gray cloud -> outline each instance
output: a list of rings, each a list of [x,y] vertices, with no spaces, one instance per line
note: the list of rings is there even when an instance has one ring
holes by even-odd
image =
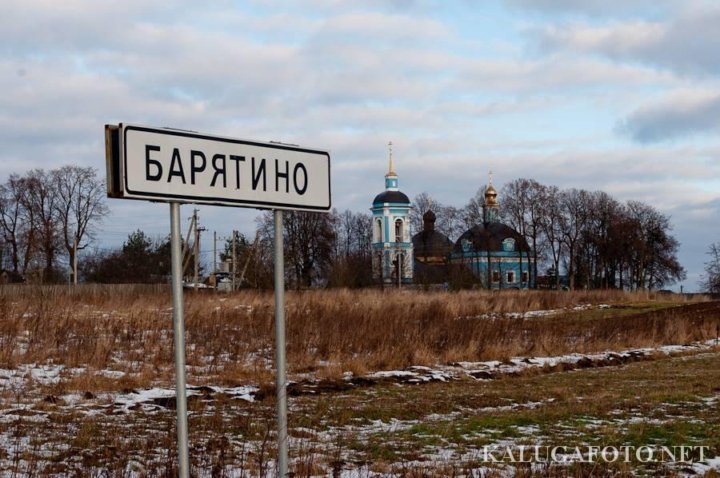
[[[330,13],[345,12],[349,9],[347,0],[307,0],[300,2],[291,3],[284,0],[251,0],[251,3],[261,7],[266,7],[271,6],[280,10],[293,9],[306,13],[309,11]],[[353,6],[354,9],[391,11],[422,11],[437,8],[442,8],[443,3],[436,0],[365,0],[362,2],[356,2]]]
[[[124,41],[137,32],[137,26],[144,23],[163,24],[171,24],[183,16],[190,15],[201,18],[209,9],[187,0],[171,5],[152,4],[138,0],[91,2],[74,0],[58,3],[51,0],[7,0],[3,2],[2,25],[0,36],[1,51],[15,55],[27,55],[34,56],[41,49],[45,55],[53,52],[70,51],[79,52],[111,47],[120,48],[124,45]]]
[[[207,29],[202,21],[191,25],[164,11],[143,11],[138,2],[129,4],[124,15],[117,4],[89,4],[87,9],[52,8],[37,1],[28,6],[17,1],[8,5],[9,29],[0,31],[5,47],[0,58],[0,89],[13,93],[0,97],[0,138],[5,146],[0,174],[66,161],[101,164],[89,144],[101,151],[100,139],[102,123],[124,121],[172,126],[265,139],[285,138],[294,142],[312,141],[319,125],[334,125],[323,133],[331,137],[334,129],[352,128],[357,135],[382,123],[387,130],[406,127],[422,115],[408,106],[423,97],[432,104],[442,85],[430,79],[449,62],[431,43],[448,35],[441,22],[395,14],[346,13],[324,20],[300,21],[287,15],[272,15],[270,23],[277,29],[292,30],[300,23],[302,41],[266,41],[251,34],[238,35],[232,26],[241,23],[262,25],[231,9],[225,12],[222,29]],[[190,10],[184,13],[218,21],[218,11]],[[145,22],[145,15],[163,17],[163,22]],[[37,25],[42,26],[38,36],[32,37]],[[29,7],[37,8],[37,14],[28,15]],[[22,20],[32,17],[37,23]]]
[[[643,143],[648,143],[672,139],[693,134],[720,130],[720,93],[700,93],[687,91],[677,93],[656,103],[641,107],[631,113],[618,126],[618,132],[629,135],[633,140]]]
[[[491,60],[472,60],[465,63],[460,70],[457,80],[461,88],[492,88],[502,91],[546,93],[551,91],[567,93],[568,88],[584,89],[601,88],[607,89],[611,85],[622,85],[626,87],[640,86],[645,87],[649,84],[670,84],[674,80],[668,75],[635,65],[618,64],[593,58],[575,58],[558,54],[539,59]]]
[[[574,24],[546,27],[535,31],[534,35],[542,48],[549,51],[568,50],[583,53],[599,54],[620,61],[635,61],[656,67],[670,70],[681,76],[690,75],[715,75],[720,73],[720,56],[714,53],[720,48],[720,29],[716,28],[720,20],[720,8],[715,6],[690,8],[678,16],[666,21],[633,21],[599,26],[588,24]]]
[[[617,16],[630,15],[667,12],[688,1],[686,0],[633,0],[619,1],[597,0],[509,0],[509,4],[525,9],[547,13],[569,13],[596,16]]]
[[[697,105],[695,130],[705,130],[717,105],[716,87],[705,75],[680,77],[668,69],[648,68],[676,27],[680,36],[689,34],[684,18],[696,18],[691,9],[672,23],[659,23],[657,15],[638,22],[601,27],[596,19],[565,27],[543,27],[568,18],[555,16],[557,6],[572,14],[612,8],[616,19],[634,12],[617,5],[648,6],[645,0],[622,2],[572,1],[514,0],[522,8],[512,11],[519,30],[533,24],[543,49],[524,56],[513,31],[501,40],[447,14],[447,3],[434,0],[371,0],[350,8],[345,0],[214,2],[207,5],[187,0],[168,7],[139,0],[95,2],[88,0],[9,0],[4,3],[0,39],[0,178],[35,167],[54,168],[69,162],[103,168],[102,124],[122,121],[183,128],[258,140],[277,140],[332,150],[334,203],[340,209],[367,211],[371,197],[382,189],[389,140],[393,140],[402,189],[411,196],[427,190],[444,203],[463,206],[494,169],[498,183],[529,175],[547,184],[608,190],[622,199],[640,199],[672,208],[666,191],[682,199],[690,215],[703,213],[697,205],[714,197],[688,186],[720,173],[713,160],[720,152],[709,138],[700,146],[619,144],[611,131],[612,119],[652,92],[660,97],[669,89],[704,87],[697,104],[712,104],[708,111]],[[167,206],[111,200],[113,215],[106,228],[121,242],[135,226],[157,233],[167,232]],[[637,107],[626,122],[628,132],[667,112],[683,115],[683,99]],[[228,230],[229,209],[202,208],[203,226]],[[233,224],[251,231],[256,211],[232,210]],[[524,6],[543,9],[550,15],[528,15]],[[680,37],[677,56],[691,48]],[[460,2],[452,8],[479,8],[472,2]]]

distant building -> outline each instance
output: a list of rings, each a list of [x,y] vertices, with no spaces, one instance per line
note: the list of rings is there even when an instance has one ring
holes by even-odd
[[[404,284],[413,283],[413,244],[410,239],[409,217],[410,205],[410,199],[398,189],[398,177],[394,169],[392,153],[392,143],[389,143],[389,165],[388,172],[385,176],[385,191],[376,196],[371,207],[373,226],[372,246],[373,252],[372,262],[373,276],[374,280],[385,285]]]
[[[435,229],[436,214],[431,209],[423,214],[423,230],[413,236],[412,241],[415,260],[414,280],[417,284],[439,284],[446,283],[449,279],[449,270],[448,265],[450,254],[453,248],[453,242],[446,236]]]
[[[483,222],[474,226],[461,235],[456,242],[450,255],[450,264],[461,264],[470,269],[475,277],[487,289],[523,289],[535,287],[533,254],[525,238],[511,227],[498,222],[500,205],[497,200],[497,193],[491,181],[485,192],[485,200],[483,208]]]
[[[423,216],[423,230],[411,237],[409,215],[411,204],[408,196],[400,191],[392,157],[392,143],[390,143],[388,172],[385,176],[385,191],[375,197],[372,204],[372,270],[375,283],[385,285],[410,284],[446,284],[453,281],[478,284],[487,289],[527,289],[536,287],[536,279],[533,275],[534,267],[533,253],[526,240],[521,234],[499,221],[500,204],[491,178],[485,193],[482,222],[470,228],[454,243],[446,236],[435,229],[436,214],[428,210]]]

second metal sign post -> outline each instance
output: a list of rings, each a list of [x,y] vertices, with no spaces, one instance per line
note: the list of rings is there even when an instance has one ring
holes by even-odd
[[[179,477],[189,478],[189,457],[185,368],[185,339],[180,226],[180,203],[189,203],[274,209],[274,219],[275,345],[279,476],[284,478],[288,472],[288,445],[283,233],[283,210],[328,212],[331,206],[330,183],[330,154],[325,151],[306,149],[291,145],[250,141],[164,128],[122,124],[105,126],[107,183],[108,197],[170,203],[174,347],[175,351],[177,427]]]

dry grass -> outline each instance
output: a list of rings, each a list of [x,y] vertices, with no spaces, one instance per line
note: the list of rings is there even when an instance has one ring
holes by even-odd
[[[636,363],[621,367],[579,370],[575,373],[509,377],[491,381],[460,380],[422,385],[382,383],[374,387],[358,387],[344,393],[291,397],[290,432],[291,469],[298,478],[344,472],[344,476],[406,476],[431,477],[454,476],[509,476],[508,469],[489,467],[474,453],[484,445],[504,443],[561,446],[677,445],[708,446],[707,457],[720,454],[720,408],[708,404],[720,394],[720,357],[716,352]],[[96,399],[69,407],[61,402],[49,402],[41,397],[28,397],[23,413],[8,403],[13,421],[0,420],[0,434],[18,441],[0,452],[0,476],[176,476],[174,409],[162,407],[150,411],[137,409],[129,413],[113,413]],[[208,401],[196,400],[189,403],[191,476],[268,476],[275,471],[271,461],[275,456],[274,401],[240,402],[218,394]],[[517,471],[514,476],[542,477],[591,476],[686,476],[679,463],[673,468],[635,463],[555,465]]]
[[[424,461],[424,453],[450,448],[461,454],[496,440],[528,440],[550,443],[646,444],[659,437],[667,444],[701,443],[719,451],[717,407],[708,406],[718,393],[718,353],[553,374],[529,373],[486,382],[466,378],[421,386],[380,382],[374,387],[359,387],[339,393],[309,394],[291,398],[292,469],[298,477],[355,469],[402,476],[480,476],[471,469],[481,464],[463,459]],[[0,390],[5,419],[0,421],[0,435],[14,441],[0,450],[0,476],[172,476],[176,473],[174,411],[168,404],[122,412],[104,392],[173,383],[172,324],[168,287],[0,288],[0,369],[31,363],[64,363],[63,381],[39,387],[27,380],[21,389]],[[466,360],[506,359],[518,355],[552,355],[715,339],[720,325],[720,303],[703,301],[688,303],[680,296],[591,292],[473,292],[351,291],[337,290],[287,293],[288,361],[294,376],[312,372],[317,378],[336,378],[349,370],[359,375],[378,369]],[[221,393],[189,401],[192,476],[222,476],[230,470],[237,476],[268,476],[274,455],[274,403],[272,399],[273,295],[264,293],[244,292],[230,295],[186,294],[187,360],[191,384],[259,384],[266,397],[250,404]],[[532,472],[519,469],[518,476],[616,476],[634,469],[556,468]],[[502,313],[566,308],[556,315],[529,319],[503,317]],[[575,305],[613,303],[614,308],[572,310]],[[377,424],[396,420],[408,426],[391,431]],[[661,424],[633,422],[640,416],[664,420]],[[120,378],[107,374],[108,369],[128,372]],[[586,427],[591,420],[602,422],[602,428]],[[492,468],[486,476],[502,476]]]
[[[459,361],[506,359],[513,356],[563,354],[687,342],[715,337],[720,319],[716,314],[676,313],[673,306],[687,303],[685,296],[611,291],[569,292],[526,291],[486,292],[482,291],[444,292],[330,290],[287,293],[288,364],[292,373],[314,372],[321,377],[336,377],[348,370],[358,374],[373,370]],[[88,368],[89,374],[74,379],[79,389],[92,390],[108,387],[146,386],[154,382],[171,382],[173,367],[171,300],[168,286],[110,286],[54,287],[8,286],[0,288],[0,367],[10,368],[19,363],[52,363]],[[272,378],[274,305],[272,293],[242,292],[234,294],[190,293],[186,293],[187,358],[191,380],[230,384],[268,381]],[[504,318],[503,313],[567,308],[557,315],[532,319]],[[108,369],[130,372],[126,382],[110,381],[89,372]],[[599,310],[573,311],[574,305],[604,303],[624,307]]]

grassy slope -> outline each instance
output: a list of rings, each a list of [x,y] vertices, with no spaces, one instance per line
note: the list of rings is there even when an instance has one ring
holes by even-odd
[[[297,397],[290,400],[291,453],[299,477],[336,468],[430,476],[464,474],[483,465],[477,453],[483,445],[498,444],[595,445],[704,445],[710,447],[709,456],[720,455],[720,411],[716,401],[720,394],[720,352],[670,358],[621,366],[505,378],[493,381],[466,380],[423,385],[387,384],[340,393]],[[90,408],[97,411],[86,415],[79,407],[50,402],[36,396],[24,413],[13,421],[0,420],[0,434],[17,440],[18,447],[0,458],[0,471],[10,473],[15,462],[18,472],[33,470],[42,476],[54,472],[89,476],[103,468],[115,474],[130,468],[155,476],[172,472],[174,465],[174,410],[161,407],[118,415],[96,404]],[[274,454],[273,429],[273,404],[271,399],[252,404],[217,396],[210,400],[195,400],[190,403],[191,452],[195,474],[242,469],[256,476]],[[636,464],[535,470],[534,476],[596,476],[628,472],[671,475],[680,470]],[[48,417],[39,427],[37,417]]]
[[[357,440],[347,433],[347,447],[355,451],[360,461],[398,463],[420,460],[442,449],[454,450],[456,458],[487,445],[507,440],[518,443],[572,446],[579,445],[708,445],[711,450],[710,456],[720,455],[720,410],[703,399],[717,399],[720,395],[720,353],[696,355],[621,366],[524,377],[512,377],[490,382],[463,381],[446,384],[438,383],[422,386],[389,386],[374,390],[361,390],[340,398],[319,399],[307,398],[300,400],[304,416],[323,416],[320,426],[336,429],[379,420],[391,423],[393,419],[407,422],[410,426],[394,432],[382,432]],[[476,459],[455,466],[479,464]],[[318,423],[302,423],[308,427],[318,427]],[[502,408],[516,404],[512,410]],[[440,463],[431,463],[426,466],[434,467]]]
[[[291,399],[291,449],[299,476],[336,468],[364,467],[380,472],[443,474],[462,473],[480,464],[472,452],[490,443],[607,444],[704,444],[720,455],[718,403],[702,401],[720,395],[720,355],[709,354],[571,372],[510,377],[490,382],[467,380],[418,386],[394,384]],[[12,295],[0,290],[0,367],[11,368],[23,363],[53,362],[87,369],[53,386],[0,390],[0,472],[92,474],[95,467],[117,473],[131,468],[151,476],[172,473],[174,452],[174,411],[160,406],[118,415],[105,391],[173,384],[168,294],[135,289],[110,293],[104,290],[70,294],[64,289]],[[289,355],[291,371],[333,377],[346,370],[363,371],[454,360],[502,359],[516,355],[546,355],[684,342],[715,337],[720,319],[715,308],[703,303],[691,305],[691,314],[676,299],[645,294],[595,293],[520,293],[400,294],[387,306],[387,295],[377,292],[334,291],[288,295]],[[268,358],[272,356],[272,295],[240,294],[233,296],[189,296],[187,302],[188,344],[192,383],[258,383],[272,379]],[[261,474],[273,454],[273,405],[271,399],[253,404],[218,396],[190,402],[191,441],[195,472],[210,474],[226,468]],[[587,303],[611,303],[621,307],[575,311],[534,319],[476,318],[486,314],[568,308]],[[52,397],[90,391],[97,397],[70,405]],[[96,372],[106,368],[128,372],[122,379],[107,378]],[[570,476],[586,475],[587,469],[571,469]],[[600,472],[623,472],[622,468],[611,467]],[[535,470],[542,474],[558,473],[551,470]],[[648,415],[652,421],[634,421]]]

